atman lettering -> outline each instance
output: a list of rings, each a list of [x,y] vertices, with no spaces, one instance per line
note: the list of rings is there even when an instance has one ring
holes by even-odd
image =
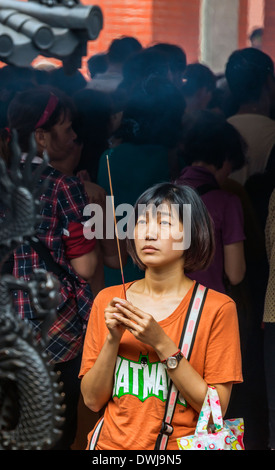
[[[143,402],[150,397],[155,397],[164,402],[166,399],[168,394],[169,378],[166,368],[161,362],[150,363],[147,355],[147,360],[144,364],[144,355],[140,355],[139,361],[135,362],[119,356],[117,358],[113,391],[113,397],[117,397],[119,398],[125,395],[131,395],[136,397]],[[187,405],[183,397],[179,395],[177,403],[178,403],[186,407]]]

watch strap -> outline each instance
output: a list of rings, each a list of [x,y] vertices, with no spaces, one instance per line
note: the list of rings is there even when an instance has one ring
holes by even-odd
[[[160,362],[163,363],[165,364],[166,363],[168,358],[171,357],[175,357],[182,352],[181,351],[180,348],[176,353],[169,355],[170,356]]]

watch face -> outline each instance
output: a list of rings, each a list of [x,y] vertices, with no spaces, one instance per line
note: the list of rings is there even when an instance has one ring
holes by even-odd
[[[177,366],[178,365],[178,361],[176,357],[169,357],[167,360],[167,368],[171,369],[175,369]]]

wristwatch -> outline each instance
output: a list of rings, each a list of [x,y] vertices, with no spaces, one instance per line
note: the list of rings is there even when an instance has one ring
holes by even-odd
[[[166,359],[162,361],[161,362],[165,365],[168,370],[177,368],[178,364],[183,357],[184,357],[181,351],[179,349],[176,353],[170,356]]]

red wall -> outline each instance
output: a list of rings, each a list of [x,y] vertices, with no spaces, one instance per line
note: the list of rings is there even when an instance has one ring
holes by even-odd
[[[104,19],[104,28],[96,41],[90,41],[88,47],[88,56],[100,51],[105,51],[114,38],[124,35],[134,36],[145,46],[161,41],[179,45],[185,50],[189,62],[198,60],[199,42],[199,16],[200,0],[134,0],[99,0],[95,3],[102,8]],[[82,0],[83,5],[94,4],[89,0]]]
[[[190,2],[189,0],[153,0],[152,31],[152,40],[158,42],[167,42],[181,46],[186,52],[188,62],[193,62],[198,60],[199,50],[199,26],[200,4],[200,0],[194,0]]]
[[[248,0],[240,0],[239,3],[239,25],[238,30],[239,32],[238,45],[240,49],[247,47],[248,25]]]
[[[264,27],[263,46],[263,51],[270,55],[272,58],[274,62],[275,60],[275,4],[274,0],[265,0],[265,23]]]
[[[94,4],[101,6],[104,17],[104,27],[97,40],[88,42],[87,57],[83,58],[82,72],[86,72],[86,59],[95,53],[106,51],[112,40],[123,35],[135,36],[145,47],[159,41],[180,45],[185,51],[188,63],[197,61],[199,57],[199,22],[200,0],[81,0],[84,5]],[[265,0],[265,30],[263,48],[275,61],[275,0]],[[238,44],[240,48],[246,47],[248,22],[247,14],[248,8],[248,0],[240,0],[239,15],[239,33]],[[59,61],[54,61],[60,65]],[[39,61],[40,57],[35,61]]]

